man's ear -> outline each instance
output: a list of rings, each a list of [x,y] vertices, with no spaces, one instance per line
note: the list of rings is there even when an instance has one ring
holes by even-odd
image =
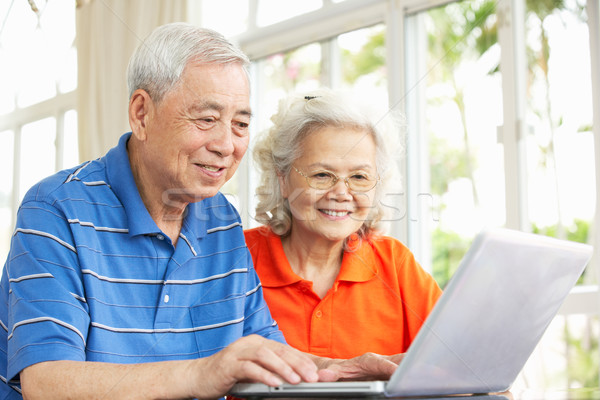
[[[154,103],[148,93],[142,89],[137,89],[132,95],[129,102],[129,110],[128,110],[130,126],[133,134],[137,139],[142,141],[146,139],[146,128],[149,117],[153,111],[154,107]]]

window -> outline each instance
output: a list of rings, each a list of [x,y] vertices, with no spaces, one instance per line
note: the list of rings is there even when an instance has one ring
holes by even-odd
[[[248,30],[235,37],[253,61],[254,131],[265,129],[280,97],[292,90],[307,90],[319,84],[368,92],[405,112],[407,120],[407,152],[404,167],[405,192],[396,200],[398,215],[390,232],[406,243],[424,267],[429,268],[442,286],[452,274],[476,233],[483,227],[503,226],[581,241],[591,241],[588,231],[594,222],[596,194],[593,143],[592,93],[589,28],[598,29],[598,16],[588,21],[586,11],[594,8],[581,0],[562,2],[560,7],[540,8],[547,2],[474,0],[454,1],[379,1],[361,2],[349,0],[340,3],[324,1],[322,7],[312,5],[283,21],[279,15],[263,26],[252,19],[266,2],[249,2],[259,8],[249,12]],[[597,385],[598,295],[596,264],[589,266],[580,288],[576,289],[552,324],[521,377],[521,384],[542,387]],[[253,166],[246,164],[244,189],[238,192],[240,203],[253,204]],[[253,226],[251,205],[245,211],[245,226]],[[563,59],[577,67],[565,69]]]
[[[74,90],[77,86],[77,71],[76,50],[74,45],[75,33],[75,1],[13,1],[1,2],[0,12],[0,59],[12,62],[0,62],[0,144],[2,175],[0,189],[0,258],[4,260],[7,254],[17,208],[24,194],[34,183],[60,169],[78,163],[76,98]]]
[[[565,2],[562,7],[547,9],[534,2],[527,11],[526,32],[529,65],[528,96],[526,120],[527,145],[527,210],[532,230],[543,234],[581,242],[588,242],[595,206],[594,141],[592,127],[592,94],[589,34],[584,7],[576,3]],[[580,283],[597,283],[597,275],[590,270],[584,273]]]
[[[274,24],[305,13],[322,8],[322,0],[305,0],[301,2],[283,2],[279,0],[259,0],[256,21],[256,25],[260,27]]]
[[[3,172],[0,176],[0,256],[3,262],[8,253],[10,238],[13,227],[12,219],[13,209],[13,170],[14,156],[13,152],[14,144],[14,132],[10,131],[0,132],[0,168]]]
[[[408,60],[420,60],[406,82],[409,89],[407,96],[408,108],[416,110],[409,120],[409,141],[423,157],[409,174],[410,190],[415,194],[409,195],[409,231],[420,232],[422,256],[430,252],[431,261],[427,258],[423,259],[424,265],[431,265],[433,274],[442,288],[454,272],[475,235],[484,227],[503,226],[505,219],[503,151],[497,139],[497,127],[502,124],[502,100],[501,73],[498,69],[501,51],[495,37],[496,12],[493,2],[483,1],[463,1],[407,16],[407,26],[415,30],[416,45],[411,45]]]

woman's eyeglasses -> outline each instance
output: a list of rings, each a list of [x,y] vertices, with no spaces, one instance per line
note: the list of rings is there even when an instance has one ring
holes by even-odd
[[[320,190],[326,190],[332,188],[341,178],[331,171],[321,170],[314,171],[307,174],[292,166],[294,170],[305,178],[309,186],[312,188]],[[363,172],[355,172],[343,179],[349,190],[356,192],[367,192],[376,186],[379,181],[379,176],[373,177]]]

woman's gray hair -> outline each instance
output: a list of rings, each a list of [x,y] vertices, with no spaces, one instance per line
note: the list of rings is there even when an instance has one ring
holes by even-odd
[[[156,28],[137,48],[130,59],[127,71],[127,79],[130,99],[135,90],[144,89],[155,101],[160,102],[166,93],[178,82],[185,67],[191,61],[210,64],[232,64],[237,63],[243,66],[246,72],[249,61],[248,57],[218,32],[186,23],[171,23]]]
[[[258,201],[255,218],[259,222],[270,227],[273,232],[281,236],[289,234],[292,222],[292,218],[288,203],[282,196],[278,176],[288,177],[293,163],[301,156],[302,143],[308,135],[324,127],[331,126],[364,130],[372,135],[376,146],[376,167],[381,179],[376,188],[373,208],[368,218],[358,232],[359,237],[363,238],[382,230],[381,223],[387,208],[382,202],[383,196],[390,193],[390,186],[395,186],[394,190],[397,194],[401,189],[396,158],[402,153],[403,125],[402,119],[392,111],[377,111],[342,92],[324,88],[309,93],[292,95],[280,101],[278,111],[271,119],[273,126],[259,137],[254,145],[253,156],[261,175],[257,193]]]

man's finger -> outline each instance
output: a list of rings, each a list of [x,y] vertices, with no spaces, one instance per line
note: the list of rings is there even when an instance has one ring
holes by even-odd
[[[333,370],[329,369],[322,369],[318,371],[319,382],[333,382],[339,380],[339,373]]]
[[[232,346],[231,351],[236,352],[236,357],[242,364],[243,368],[236,375],[237,380],[248,379],[257,379],[253,376],[248,376],[247,365],[243,364],[245,362],[253,363],[271,374],[280,376],[284,380],[289,383],[295,384],[302,381],[313,382],[318,380],[317,368],[313,361],[306,355],[286,345],[266,339],[253,337],[255,338],[240,339],[236,346]],[[266,375],[263,375],[261,382],[264,382]],[[273,382],[275,382],[272,378],[268,378]],[[256,369],[252,368],[252,372]]]

